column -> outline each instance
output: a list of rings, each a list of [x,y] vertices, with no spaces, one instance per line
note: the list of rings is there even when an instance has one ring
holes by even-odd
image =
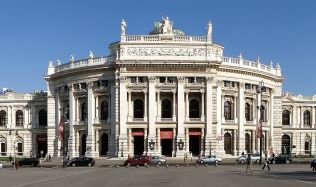
[[[210,77],[206,77],[206,116],[205,135],[205,155],[211,155],[211,146],[212,128],[212,121],[213,123],[212,115],[213,109],[212,111],[213,106],[212,97],[212,93],[213,79]]]
[[[25,118],[24,119],[23,126],[25,129],[30,127],[28,127],[29,122],[28,124],[29,118],[29,108],[27,105],[24,109],[24,116]]]
[[[290,119],[291,119],[290,121],[290,125],[291,127],[296,128],[296,118],[295,117],[297,113],[296,111],[296,107],[297,106],[293,105],[293,108],[290,114]]]
[[[130,89],[128,92],[128,121],[133,121],[133,120],[132,112],[133,114],[132,110],[133,112],[132,106],[132,102],[131,101],[132,93]]]
[[[205,93],[204,90],[201,90],[201,122],[204,122],[205,120],[204,107],[205,107],[204,104],[204,97]]]
[[[99,113],[100,109],[99,106],[99,97],[97,94],[95,97],[95,116],[94,116],[96,121],[99,121]]]
[[[50,81],[48,81],[47,86],[48,93],[47,94],[47,154],[58,156],[55,151],[56,150],[58,149],[57,144],[56,127],[58,123],[58,121],[56,124],[56,120],[58,115],[59,114],[55,112],[59,110],[58,109],[55,102],[56,102],[55,99],[54,95],[56,94],[54,90],[55,89],[49,86],[52,84]],[[34,112],[32,116],[33,120],[35,117],[34,113],[35,113],[34,105],[32,105],[32,112]]]
[[[238,113],[239,111],[238,126],[238,142],[237,155],[239,155],[243,152],[247,152],[245,150],[245,135],[244,131],[245,117],[245,103],[244,90],[245,84],[240,82],[239,85],[239,90],[238,97],[239,101],[238,102],[239,106]]]
[[[311,121],[312,125],[311,123],[311,128],[315,128],[316,123],[315,122],[316,118],[315,117],[315,108],[316,107],[312,106],[312,112]]]
[[[157,113],[156,108],[156,88],[155,90],[156,77],[149,77],[148,94],[149,106],[147,107],[151,109],[147,111],[149,112],[148,128],[148,140],[147,142],[151,140],[151,139],[154,140],[156,139],[156,126],[155,128],[156,116]],[[153,150],[151,150],[148,143],[147,144],[147,149],[149,154],[154,154],[156,145]],[[145,106],[146,104],[146,99],[145,101]]]
[[[94,157],[98,156],[97,152],[95,148],[95,134],[93,124],[94,110],[95,107],[93,89],[93,82],[88,82],[87,85],[87,108],[88,112],[87,129],[86,148],[85,156],[86,155],[88,157]]]
[[[185,121],[190,121],[189,114],[189,98],[188,100],[189,94],[189,90],[186,90],[185,93],[186,96],[185,101]],[[179,95],[179,92],[178,93]],[[178,101],[179,103],[179,100]],[[178,108],[179,110],[179,107]]]
[[[172,112],[173,117],[173,121],[176,121],[176,90],[174,89],[172,90],[173,94],[173,114]]]
[[[148,107],[147,96],[148,94],[147,89],[144,89],[143,94],[144,92],[144,121],[147,122],[148,120]],[[154,106],[153,104],[152,106]]]
[[[239,141],[238,143],[237,136],[237,131],[238,130],[234,129],[232,134],[233,134],[232,138],[233,136],[233,155],[237,156],[238,146],[240,143]]]
[[[121,76],[120,78],[119,93],[120,94],[119,99],[119,122],[119,128],[120,126],[119,133],[119,146],[118,144],[119,150],[119,157],[127,157],[127,129],[126,125],[127,119],[127,111],[125,106],[127,106],[127,100],[126,81],[126,77]]]
[[[107,96],[108,110],[108,114],[107,123],[111,123],[111,104],[112,106],[111,98],[111,94],[108,94]]]
[[[300,106],[300,112],[299,110],[300,120],[300,128],[303,128],[304,126],[304,120],[303,111],[304,113],[302,106]]]
[[[275,90],[271,89],[269,110],[270,112],[270,121],[269,119],[270,124],[270,128],[269,139],[268,139],[271,146],[273,147],[274,143],[274,117],[273,119],[274,113],[274,91]],[[282,115],[281,113],[281,117],[282,119]],[[269,149],[268,145],[267,148]]]
[[[161,121],[161,107],[160,94],[160,90],[157,90],[157,121]]]
[[[157,133],[156,137],[158,138],[156,140],[157,144],[156,142],[157,146],[157,154],[160,155],[161,155],[161,149],[160,134],[160,128],[157,128]]]
[[[222,88],[222,82],[221,80],[217,80],[216,87],[217,85],[216,92],[216,122],[217,120],[216,129],[216,133],[215,137],[217,138],[222,137],[222,139],[224,138],[222,132],[222,119],[224,119],[224,115],[222,114],[223,110],[223,105]],[[223,155],[225,154],[224,147],[224,140],[220,140],[216,142],[216,154],[219,155]]]
[[[69,131],[68,148],[68,154],[70,157],[74,157],[78,155],[80,154],[76,152],[75,147],[75,135],[74,131],[75,111],[75,99],[73,95],[73,85],[71,84],[68,85],[69,93]]]
[[[177,133],[176,148],[176,156],[179,157],[183,156],[185,150],[180,150],[177,144],[178,142],[183,141],[184,143],[184,128],[185,114],[184,91],[184,84],[185,78],[183,77],[177,77],[178,83],[177,91],[178,95],[177,101],[178,103],[177,109],[178,115]],[[186,100],[187,102],[188,100],[188,95],[187,93]],[[188,108],[188,105],[187,106]]]
[[[234,96],[234,112],[233,110],[234,116],[234,123],[237,123],[238,122],[237,111],[238,113],[237,108],[237,96]]]
[[[185,138],[184,143],[185,141],[184,149],[185,147],[185,152],[187,152],[188,154],[189,150],[189,137],[190,139],[189,134],[189,128],[185,128]]]

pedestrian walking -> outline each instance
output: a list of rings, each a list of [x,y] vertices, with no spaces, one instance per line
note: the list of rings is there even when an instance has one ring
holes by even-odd
[[[49,153],[48,157],[48,161],[51,162],[52,160],[51,159],[51,155]]]
[[[9,161],[12,162],[12,158],[13,159],[11,155],[9,157]]]
[[[247,164],[246,172],[247,174],[248,170],[251,172],[252,172],[251,167],[251,163],[252,165],[251,160],[251,156],[249,153],[248,156],[246,160]]]
[[[267,165],[267,167],[270,172],[269,162],[268,161],[267,154],[265,154],[264,162],[265,160],[264,165],[262,168],[263,171],[264,169]]]
[[[311,163],[311,165],[312,171],[316,171],[316,156],[315,156]]]

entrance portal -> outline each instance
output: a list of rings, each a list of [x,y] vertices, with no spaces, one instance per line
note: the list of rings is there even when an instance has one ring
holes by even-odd
[[[172,155],[172,149],[173,151],[172,146],[172,139],[162,139],[161,142],[161,153],[162,155],[171,157]]]
[[[189,138],[189,151],[194,155],[199,155],[201,150],[200,148],[201,136],[199,135],[190,135]]]
[[[40,155],[43,157],[45,157],[47,153],[47,135],[37,135],[37,155]],[[41,153],[42,151],[43,155],[42,156]]]
[[[134,155],[142,155],[144,151],[144,136],[134,136]]]
[[[86,151],[86,134],[83,134],[81,140],[81,155],[84,156]]]
[[[104,133],[101,137],[101,155],[107,155],[108,149],[108,134]]]

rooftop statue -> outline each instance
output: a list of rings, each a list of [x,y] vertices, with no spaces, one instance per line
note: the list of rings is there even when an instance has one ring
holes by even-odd
[[[94,58],[94,55],[92,51],[90,49],[89,54],[89,58]]]
[[[162,26],[162,33],[165,34],[171,34],[173,31],[172,24],[168,17],[164,18],[164,17],[161,18],[163,19]]]
[[[73,62],[75,60],[73,55],[70,55],[70,61]]]
[[[207,25],[207,36],[212,36],[212,24],[210,20]]]
[[[125,32],[127,25],[124,19],[122,19],[121,26],[121,35],[125,35]]]

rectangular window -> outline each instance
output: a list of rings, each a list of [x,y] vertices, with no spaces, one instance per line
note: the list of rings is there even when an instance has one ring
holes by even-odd
[[[18,150],[17,148],[18,155],[23,155],[23,144],[22,143],[18,143]]]
[[[174,78],[172,77],[168,77],[167,80],[168,83],[173,83],[174,82]]]
[[[131,83],[136,83],[136,77],[131,77]]]
[[[188,77],[188,83],[194,83],[194,78],[192,77]]]
[[[164,83],[166,79],[165,77],[160,77],[159,80],[160,83]]]
[[[197,83],[202,83],[202,78],[201,77],[197,77],[196,80]]]
[[[143,83],[144,83],[144,77],[138,77],[138,82]]]
[[[1,143],[1,156],[6,156],[6,144],[5,143]]]
[[[251,84],[245,84],[245,89],[251,90]]]

